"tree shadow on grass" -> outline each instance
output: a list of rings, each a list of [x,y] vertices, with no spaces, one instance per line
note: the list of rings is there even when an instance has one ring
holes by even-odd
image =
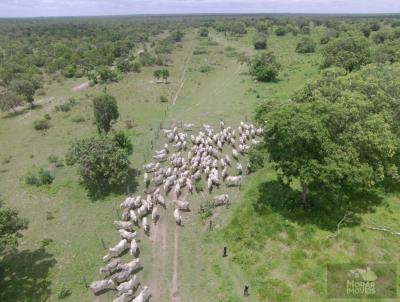
[[[32,107],[25,107],[18,110],[9,112],[3,116],[3,118],[8,119],[8,118],[12,118],[25,114],[30,111],[34,110],[38,110],[43,108],[43,105],[39,104],[36,104]]]
[[[93,202],[105,199],[108,196],[112,194],[119,194],[117,195],[126,194],[132,194],[136,192],[138,187],[137,176],[139,175],[139,171],[135,169],[130,168],[128,172],[127,181],[121,184],[110,186],[105,181],[103,185],[101,181],[100,181],[95,185],[91,187],[86,187],[89,199]]]
[[[19,251],[6,255],[0,262],[0,301],[47,301],[51,295],[51,291],[50,287],[51,283],[47,278],[49,271],[56,263],[53,255],[49,253],[43,247],[33,251],[27,250]]]
[[[258,190],[259,195],[257,199],[253,201],[253,206],[256,212],[260,214],[269,214],[272,212],[276,213],[289,220],[297,223],[301,225],[306,225],[311,224],[328,231],[335,231],[340,220],[347,214],[346,226],[358,225],[361,221],[358,214],[371,212],[375,211],[375,207],[381,204],[383,200],[377,193],[372,191],[352,194],[351,197],[340,199],[343,201],[334,200],[335,196],[326,194],[322,196],[310,195],[310,204],[306,207],[300,198],[300,192],[293,189],[279,181],[275,180],[266,182],[260,184]]]

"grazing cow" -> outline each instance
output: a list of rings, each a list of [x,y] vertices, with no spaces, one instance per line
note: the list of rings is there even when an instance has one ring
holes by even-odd
[[[116,284],[111,279],[107,279],[105,280],[101,280],[92,282],[89,287],[93,292],[95,294],[96,294],[102,291],[112,289],[112,290],[116,289]]]
[[[239,186],[241,185],[242,177],[243,176],[228,176],[226,179],[226,185],[229,186]]]
[[[119,295],[119,296],[134,290],[139,284],[139,281],[136,275],[132,275],[134,276],[128,281],[120,284],[117,288],[117,295]],[[129,301],[131,301],[130,299]]]
[[[122,220],[127,221],[130,219],[130,209],[128,208],[124,208],[121,216],[122,218]]]
[[[147,219],[147,217],[143,217],[142,220],[142,226],[143,228],[145,233],[148,233],[149,231],[149,227],[150,229]]]
[[[138,245],[135,239],[132,239],[130,246],[130,252],[133,257],[137,257],[136,256],[138,252]]]
[[[239,155],[237,150],[236,149],[232,149],[232,157],[236,160],[238,160]]]
[[[212,191],[213,182],[211,178],[209,177],[207,180],[207,187],[210,194]]]
[[[157,169],[157,165],[154,163],[149,163],[145,165],[144,164],[143,168],[145,171],[145,172],[149,173],[153,172]]]
[[[138,218],[134,210],[130,210],[130,215],[131,221],[135,224],[139,223],[138,222]]]
[[[229,195],[225,194],[221,195],[219,195],[214,197],[214,204],[215,206],[228,205],[229,203]]]
[[[118,270],[118,266],[121,262],[121,259],[117,258],[116,258],[103,267],[100,268],[100,273],[104,273],[109,275],[113,273]]]
[[[125,240],[130,241],[136,237],[136,232],[129,232],[123,229],[119,229],[121,230],[118,230],[120,235],[122,239],[127,239]]]
[[[117,245],[111,248],[109,248],[109,252],[107,255],[103,257],[103,260],[106,262],[110,260],[112,258],[118,257],[129,248],[129,245],[127,240],[126,239],[122,239]]]
[[[111,277],[112,280],[117,283],[121,283],[126,282],[135,270],[139,268],[140,264],[140,262],[139,258],[137,258],[132,261],[128,263],[119,265],[119,268],[121,271],[114,274]]]
[[[133,300],[134,296],[133,290],[128,290],[128,291],[121,294],[120,296],[113,300],[113,302],[129,302]],[[128,282],[123,283],[124,284]],[[119,293],[120,292],[116,293],[119,294]]]
[[[237,163],[236,168],[237,175],[242,175],[243,171],[243,167],[242,166],[240,163]]]
[[[150,179],[148,174],[146,171],[144,174],[144,183],[146,187],[148,187],[150,183]]]
[[[164,197],[160,194],[158,194],[154,196],[154,198],[155,202],[159,204],[165,208],[166,205]]]
[[[181,225],[182,218],[181,216],[178,208],[177,207],[174,211],[174,213],[173,213],[175,221],[177,225]]]
[[[134,302],[144,302],[148,301],[148,299],[150,295],[148,291],[148,287],[146,286],[145,285],[142,291],[141,291],[137,297],[133,300],[131,301]]]
[[[113,223],[116,228],[119,229],[124,229],[130,231],[128,230],[133,230],[133,226],[132,222],[128,221],[114,221]]]
[[[156,223],[158,219],[159,216],[158,213],[157,207],[153,207],[151,216],[152,218],[153,223]]]
[[[189,202],[187,201],[178,200],[174,200],[174,202],[179,210],[188,211],[190,211],[189,204]]]

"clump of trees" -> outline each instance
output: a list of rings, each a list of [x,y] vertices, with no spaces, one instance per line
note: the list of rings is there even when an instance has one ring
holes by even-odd
[[[115,97],[105,92],[103,94],[98,96],[93,99],[93,104],[95,121],[98,129],[99,133],[108,133],[111,129],[113,121],[114,123],[119,117],[118,106]]]
[[[253,39],[253,44],[255,49],[266,49],[267,47],[267,37],[265,33],[261,32],[257,32]]]
[[[308,37],[303,37],[298,43],[296,47],[296,52],[299,53],[311,53],[315,52],[316,46],[316,44],[314,40]]]
[[[264,82],[268,82],[275,81],[278,75],[281,65],[277,61],[275,55],[270,51],[266,52],[263,52],[256,55],[252,58],[250,65],[250,74],[255,77],[259,81]]]
[[[364,37],[356,36],[349,36],[345,37],[340,37],[329,42],[325,47],[322,52],[323,56],[323,60],[322,67],[328,67],[335,66],[343,68],[349,71],[357,70],[363,65],[369,63],[370,57],[370,50],[368,41]]]
[[[400,127],[397,120],[400,113],[399,86],[397,82],[400,75],[400,65],[398,63],[391,65],[368,65],[357,71],[347,74],[345,70],[333,68],[323,71],[321,78],[306,86],[295,94],[290,101],[280,105],[271,102],[258,108],[257,119],[260,123],[268,121],[265,125],[265,149],[284,183],[289,183],[299,179],[302,191],[301,197],[305,205],[309,203],[310,192],[324,196],[330,200],[341,201],[345,196],[371,189],[389,182],[396,182],[400,181],[399,166],[400,147],[398,143],[400,139]]]

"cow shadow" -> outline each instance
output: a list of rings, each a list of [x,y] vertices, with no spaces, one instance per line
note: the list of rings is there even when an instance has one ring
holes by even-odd
[[[300,191],[294,190],[289,186],[277,180],[260,183],[258,190],[257,198],[253,199],[252,204],[255,211],[261,215],[277,214],[290,221],[296,222],[300,225],[314,225],[321,229],[329,231],[336,231],[338,222],[346,215],[346,226],[352,226],[360,224],[361,220],[359,214],[364,213],[370,213],[375,211],[376,207],[382,204],[383,198],[376,191],[366,191],[344,196],[339,196],[332,194],[315,193],[310,195],[310,200],[308,204],[304,204],[300,197]]]
[[[13,252],[4,256],[0,263],[0,301],[47,301],[51,295],[51,291],[50,287],[51,283],[47,278],[50,270],[57,262],[54,258],[53,255],[46,251],[44,247],[42,247],[34,251],[26,250]]]

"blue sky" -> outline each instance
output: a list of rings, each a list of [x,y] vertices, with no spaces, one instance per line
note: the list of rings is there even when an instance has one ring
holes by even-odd
[[[400,0],[0,0],[0,17],[23,17],[46,16],[71,16],[96,15],[152,14],[191,13],[254,13],[258,12],[273,13],[285,12],[294,13],[396,13],[400,12]]]

